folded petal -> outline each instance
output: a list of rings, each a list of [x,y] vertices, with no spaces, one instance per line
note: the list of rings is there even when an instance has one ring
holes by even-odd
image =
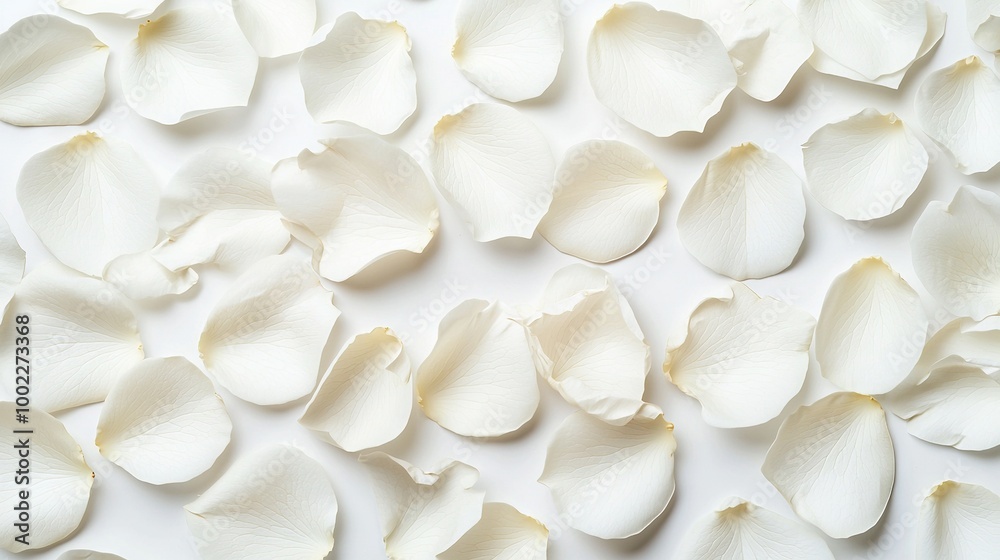
[[[833,538],[845,538],[865,532],[876,524],[883,515],[893,486],[895,465],[892,444],[883,409],[873,398],[855,393],[834,393],[810,405],[802,406],[783,422],[762,466],[762,473],[788,501],[795,513]]]
[[[761,298],[743,283],[734,283],[726,297],[706,299],[694,310],[681,337],[668,342],[663,370],[668,379],[684,392],[698,400],[702,406],[702,416],[709,425],[728,428],[758,425],[774,418],[801,389],[809,366],[809,350],[816,320],[808,313],[771,297]]]
[[[994,315],[978,321],[968,318],[958,318],[944,325],[927,340],[919,360],[914,368],[909,380],[915,383],[922,381],[929,375],[931,369],[939,362],[947,358],[955,356],[968,363],[979,367],[989,375],[996,376],[1000,369],[1000,315]]]
[[[917,92],[915,103],[916,111],[924,132],[946,153],[953,164],[960,172],[966,175],[988,171],[1000,162],[1000,127],[992,125],[1000,120],[1000,77],[977,56],[971,56],[950,66],[932,73],[922,82]]]
[[[504,503],[487,503],[483,505],[482,518],[450,548],[437,557],[441,560],[546,560],[549,532],[542,523],[520,512],[514,507]]]
[[[1000,3],[996,0],[966,0],[966,6],[967,24],[975,42],[982,48],[988,51],[1000,51]]]
[[[666,137],[681,131],[703,131],[708,120],[720,110],[727,96],[737,86],[737,76],[724,43],[708,23],[669,11],[659,11],[644,2],[630,2],[614,6],[596,23],[589,40],[587,58],[591,85],[599,101],[629,123],[657,136]]]
[[[894,72],[884,74],[873,79],[868,78],[857,71],[839,62],[816,48],[809,60],[810,65],[819,72],[850,79],[855,81],[877,85],[893,89],[898,89],[910,67],[918,60],[926,56],[939,42],[944,34],[948,15],[935,5],[927,2],[925,6],[928,24],[926,33],[916,56],[911,62],[901,69]]]
[[[660,202],[666,190],[667,180],[647,155],[630,145],[616,141],[590,140],[571,147],[567,152],[556,174],[554,197],[548,211],[539,224],[538,231],[560,251],[593,262],[604,263],[621,258],[637,250],[649,238],[659,219]]]
[[[436,557],[451,546],[480,520],[483,508],[484,492],[472,489],[480,475],[475,468],[458,461],[449,462],[435,472],[426,472],[406,462],[380,452],[362,455],[359,460],[366,465],[372,478],[376,504],[381,522],[387,557],[397,560],[419,560]]]
[[[17,184],[17,197],[27,222],[52,254],[66,265],[93,276],[100,276],[109,262],[119,256],[141,252],[152,247],[158,236],[156,217],[160,188],[155,174],[129,144],[114,137],[104,137],[88,132],[33,156],[23,166]]]
[[[716,272],[737,280],[768,277],[788,268],[798,253],[803,240],[806,209],[801,179],[780,157],[751,143],[745,143],[730,150],[709,162],[698,180],[689,192],[680,210],[677,227],[682,244],[701,263]]]
[[[901,70],[916,58],[928,28],[927,14],[924,0],[862,0],[851,2],[840,2],[833,0],[804,0],[798,4],[798,16],[818,49],[836,61],[870,79]]]
[[[340,16],[319,42],[305,49],[299,62],[299,74],[305,94],[306,106],[313,118],[320,123],[350,122],[382,135],[395,132],[414,112],[417,106],[416,77],[410,54],[411,42],[406,30],[397,22],[364,19],[354,12],[347,12]]]
[[[291,234],[284,224],[279,212],[274,209],[266,210],[233,209],[212,211],[188,225],[182,226],[170,233],[170,237],[151,251],[151,256],[169,270],[179,273],[193,266],[203,264],[214,264],[230,270],[242,271],[263,258],[279,254],[287,247],[291,239]]]
[[[917,535],[916,560],[988,560],[996,556],[996,551],[1000,549],[1000,497],[983,486],[946,480],[932,488],[921,504],[917,520]]]
[[[532,418],[540,401],[535,367],[526,329],[499,304],[474,299],[464,301],[453,309],[440,321],[437,343],[418,370],[416,384],[420,405],[427,416],[445,428],[461,435],[473,437],[495,437],[515,431]]]
[[[275,558],[324,559],[333,547],[338,504],[331,481],[320,464],[295,447],[280,444],[267,446],[242,457],[212,486],[196,500],[184,507],[186,519],[201,558],[205,560],[271,560]]]
[[[85,461],[82,450],[59,420],[32,405],[27,412],[28,423],[18,423],[16,419],[22,408],[12,402],[0,402],[0,444],[5,451],[0,457],[0,467],[10,477],[0,489],[0,500],[5,506],[0,514],[0,539],[3,549],[15,553],[48,547],[65,539],[77,530],[87,510],[94,474]],[[22,510],[29,508],[29,530],[21,531],[14,524],[23,522],[17,509],[23,500],[20,494],[24,492],[30,493],[26,505]],[[26,440],[29,457],[27,467],[19,455]],[[29,533],[24,542],[15,539],[23,533]],[[30,472],[22,478],[15,473],[20,470]],[[32,430],[30,434],[14,433],[18,430]]]
[[[189,268],[184,268],[175,272],[166,267],[154,257],[152,251],[122,256],[111,261],[105,269],[103,279],[114,286],[130,299],[135,300],[154,299],[170,295],[177,295],[185,293],[197,283],[199,276],[195,271]]]
[[[675,560],[834,560],[834,556],[823,539],[806,526],[739,498],[730,498],[725,506],[695,521],[680,544],[675,556]]]
[[[539,97],[555,79],[564,48],[564,35],[559,0],[464,0],[459,3],[456,19],[457,38],[452,49],[452,56],[467,79],[491,96],[513,102]]]
[[[140,480],[157,485],[188,481],[208,470],[229,444],[233,426],[222,399],[216,394],[212,382],[193,364],[183,357],[149,359],[135,366],[118,381],[109,394],[98,421],[96,443],[102,455]]]
[[[353,452],[382,445],[396,438],[404,429],[411,413],[413,394],[410,362],[404,350],[402,341],[388,328],[376,328],[370,332],[353,337],[340,352],[320,383],[299,421],[324,440],[346,451]]]
[[[431,163],[436,185],[470,228],[476,240],[484,242],[506,237],[531,238],[539,222],[548,209],[552,199],[555,162],[547,141],[540,130],[517,110],[504,105],[489,103],[478,103],[467,106],[459,113],[443,117],[434,127]]]
[[[282,160],[275,166],[272,178],[275,199],[284,217],[302,227],[292,232],[301,238],[304,229],[307,244],[313,245],[307,237],[314,237],[321,276],[337,282],[346,280],[378,260],[399,252],[421,253],[430,242],[439,226],[437,203],[426,176],[414,159],[400,149],[374,136],[328,139],[320,152],[303,151],[298,157]]]
[[[315,29],[317,16],[316,0],[232,0],[233,11],[238,24],[246,38],[260,56],[270,58],[282,56],[302,51],[307,45]]]
[[[247,41],[232,15],[208,5],[169,10],[157,19],[143,23],[123,56],[121,73],[126,102],[141,116],[163,124],[171,125],[201,115],[226,108],[246,106],[256,78],[259,57]]]
[[[22,279],[25,265],[25,253],[18,243],[4,217],[0,214],[0,311],[4,310],[14,294],[16,287]]]
[[[803,154],[806,183],[813,196],[826,208],[846,219],[864,221],[884,217],[897,211],[918,187],[927,169],[928,153],[913,132],[894,114],[883,115],[874,109],[868,108],[845,120],[825,125],[815,132],[803,146]]]
[[[56,0],[61,7],[86,15],[101,14],[109,14],[120,15],[130,19],[137,19],[151,15],[164,0]]]
[[[52,412],[104,400],[118,379],[144,358],[135,315],[123,295],[111,285],[101,280],[84,276],[55,263],[50,262],[35,268],[18,287],[4,317],[3,325],[23,324],[16,319],[27,315],[31,348],[31,404],[34,409]],[[0,355],[8,364],[15,364],[18,346],[14,336],[2,336],[0,340]],[[14,394],[14,375],[1,377],[10,394]]]
[[[6,47],[0,54],[0,121],[20,126],[75,125],[84,123],[96,112],[105,96],[105,69],[110,50],[88,29],[52,15],[40,14],[19,20],[0,36],[0,42]]]
[[[762,101],[771,101],[782,93],[795,73],[810,56],[814,50],[813,43],[800,24],[794,12],[780,0],[758,0],[751,2],[744,0],[684,0],[681,10],[685,15],[710,22],[723,41],[737,70],[739,87],[750,96]]]
[[[979,366],[956,360],[948,360],[933,367],[925,379],[915,384],[905,384],[884,398],[885,406],[896,415],[906,420],[909,433],[922,440],[963,450],[983,451],[1000,445],[1000,433],[996,430],[1000,422],[1000,381],[989,376]]]
[[[673,434],[673,425],[665,421],[660,410],[653,405],[646,404],[637,416],[625,425],[613,426],[582,412],[574,412],[560,425],[548,447],[544,469],[539,481],[549,488],[560,515],[573,528],[602,539],[617,539],[632,536],[644,530],[664,511],[674,492],[673,468],[676,443]]]
[[[930,202],[914,226],[911,244],[914,270],[926,289],[947,309],[956,315],[969,317],[978,320],[1000,312],[1000,262],[997,258],[997,249],[1000,245],[1000,195],[970,186],[959,187],[950,204],[940,201]]]
[[[842,389],[870,395],[887,393],[901,383],[917,363],[927,335],[929,321],[919,296],[913,288],[881,258],[870,257],[858,261],[848,270],[835,278],[826,295],[816,330],[816,357],[824,377]]]
[[[610,277],[599,269],[583,265],[573,265],[557,272],[547,288],[541,311],[528,321],[538,371],[568,402],[608,423],[619,425],[627,423],[641,408],[646,376],[650,366],[650,352],[627,301],[621,296]]]
[[[199,343],[199,351],[209,374],[224,387],[239,398],[256,404],[267,405],[283,404],[310,394],[315,386],[322,353],[340,311],[332,304],[332,294],[324,288],[309,264],[292,255],[278,255],[261,260],[241,275],[217,303],[208,318]]]

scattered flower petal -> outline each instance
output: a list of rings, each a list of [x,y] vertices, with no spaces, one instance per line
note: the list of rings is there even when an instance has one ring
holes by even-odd
[[[968,318],[958,318],[946,324],[929,338],[909,380],[915,382],[920,382],[926,379],[934,365],[947,358],[955,356],[966,362],[979,367],[989,375],[996,376],[1000,369],[1000,315],[994,315],[978,321]]]
[[[599,101],[629,123],[660,137],[667,137],[681,131],[703,131],[708,120],[720,110],[727,96],[737,86],[737,75],[724,44],[708,23],[669,11],[659,11],[644,2],[630,2],[614,6],[596,23],[589,41],[587,58],[591,85]]]
[[[349,122],[383,135],[395,132],[414,112],[417,106],[416,77],[410,55],[411,41],[405,29],[399,23],[363,19],[353,11],[340,16],[332,27],[328,28],[320,41],[304,50],[299,63],[299,71],[308,111],[319,123]]]
[[[996,0],[965,0],[967,21],[970,33],[977,44],[985,50],[995,52],[1000,50],[1000,3]]]
[[[803,240],[806,209],[802,181],[780,157],[751,143],[746,143],[731,149],[708,163],[704,171],[689,193],[680,210],[677,227],[682,244],[701,263],[716,272],[737,280],[767,277],[781,272],[790,265],[798,253]]]
[[[564,35],[559,0],[463,0],[459,3],[456,21],[457,37],[451,53],[465,77],[489,95],[512,102],[535,98],[543,94],[555,79],[564,48]]]
[[[991,560],[1000,548],[1000,497],[983,486],[947,480],[932,488],[921,504],[917,521],[917,533],[916,560]]]
[[[141,116],[163,124],[172,125],[208,113],[227,108],[246,106],[255,82],[258,65],[258,55],[247,41],[232,16],[208,4],[170,10],[157,19],[142,24],[123,56],[121,71],[126,103]]]
[[[997,258],[997,249],[1000,245],[1000,196],[991,192],[969,186],[959,188],[950,204],[939,200],[929,203],[914,226],[911,244],[914,270],[926,289],[947,309],[956,315],[969,317],[978,320],[1000,312],[1000,262]]]
[[[666,191],[667,180],[647,155],[630,145],[616,141],[591,140],[571,147],[567,152],[556,174],[556,185],[551,206],[539,224],[538,231],[560,251],[595,263],[606,263],[633,253],[646,242],[659,220],[660,202]]]
[[[437,342],[418,370],[416,384],[420,405],[427,416],[445,428],[458,434],[473,437],[494,437],[516,431],[533,417],[539,402],[539,395],[536,372],[527,332],[500,304],[473,299],[463,302],[450,311],[440,322]]]
[[[193,536],[201,558],[205,560],[269,560],[281,558],[322,559],[333,549],[338,504],[331,481],[320,464],[295,447],[282,444],[265,447],[241,458],[211,487],[196,500],[184,507],[188,526]]]
[[[485,503],[483,507],[482,518],[450,548],[437,557],[441,560],[546,560],[549,532],[542,523],[520,512],[514,507],[504,503]]]
[[[275,199],[284,217],[302,227],[294,228],[292,233],[314,248],[319,273],[326,278],[338,282],[348,279],[378,260],[400,252],[422,253],[439,227],[437,203],[426,176],[414,159],[400,149],[374,136],[325,140],[321,152],[303,151],[298,157],[282,160],[275,167],[272,177]]]
[[[809,365],[809,350],[816,321],[806,312],[771,297],[760,297],[744,284],[734,282],[725,297],[706,299],[694,310],[681,337],[676,340],[669,340],[663,370],[668,379],[684,392],[701,402],[703,419],[712,426],[730,428],[758,425],[775,418],[802,387]]]
[[[105,95],[105,70],[110,50],[88,29],[52,15],[41,14],[19,20],[0,36],[0,42],[6,47],[0,54],[0,121],[20,126],[77,125],[88,121],[98,109]]]
[[[795,513],[833,538],[845,538],[863,533],[875,525],[883,515],[893,486],[895,466],[892,443],[882,408],[873,398],[855,393],[834,393],[810,405],[802,406],[783,422],[762,466],[763,474],[789,502]]]
[[[224,387],[241,399],[260,405],[284,404],[313,392],[319,370],[321,355],[340,312],[332,303],[332,294],[322,286],[318,277],[309,265],[292,255],[278,255],[261,260],[239,277],[210,313],[199,343],[199,350],[209,374]]]
[[[0,313],[4,310],[12,297],[23,276],[25,264],[25,253],[18,243],[2,214],[0,214]]]
[[[232,0],[233,11],[238,24],[247,40],[261,57],[272,58],[300,52],[308,45],[316,26],[317,12],[316,0]]]
[[[128,143],[113,137],[104,137],[88,132],[33,156],[24,165],[17,183],[17,198],[29,225],[53,255],[65,264],[92,276],[100,276],[109,262],[119,256],[141,252],[152,247],[158,236],[156,215],[160,192],[156,175]]]
[[[674,492],[674,454],[676,447],[672,424],[667,423],[657,407],[647,404],[630,422],[621,426],[613,426],[582,412],[572,413],[559,427],[548,448],[544,469],[539,481],[550,489],[560,515],[573,528],[602,539],[617,539],[632,536],[644,530],[664,511]]]
[[[543,134],[534,124],[515,109],[504,105],[489,103],[478,103],[467,106],[459,113],[443,117],[434,127],[431,163],[437,186],[469,227],[476,241],[486,242],[505,237],[531,238],[539,222],[551,204],[556,166],[551,150]]]
[[[136,19],[148,16],[154,12],[164,0],[56,0],[61,7],[86,15],[103,14],[110,14],[119,15],[131,19]]]
[[[56,560],[126,560],[123,558],[114,554],[85,550],[71,550],[61,554]]]
[[[402,341],[388,328],[376,328],[370,332],[353,337],[340,352],[321,381],[299,422],[333,445],[350,452],[376,447],[393,440],[402,433],[410,417],[413,399],[413,393],[410,362],[404,350]]]
[[[188,267],[175,272],[167,268],[154,257],[152,252],[147,252],[121,256],[111,261],[105,269],[103,278],[129,298],[133,300],[155,299],[169,295],[178,295],[186,292],[197,283],[199,275]]]
[[[926,339],[929,321],[919,296],[913,288],[881,258],[871,257],[860,260],[834,279],[826,295],[816,329],[816,356],[823,376],[842,389],[870,395],[887,393],[901,383],[915,366]]]
[[[367,465],[373,482],[376,504],[381,522],[387,557],[396,560],[419,560],[436,557],[450,547],[480,520],[483,507],[484,492],[472,489],[480,475],[475,468],[458,461],[449,462],[435,472],[426,472],[406,462],[380,452],[362,455],[360,461]]]

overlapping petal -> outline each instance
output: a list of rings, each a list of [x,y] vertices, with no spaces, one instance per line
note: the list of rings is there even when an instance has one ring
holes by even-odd
[[[966,0],[966,17],[969,30],[977,44],[982,48],[988,51],[1000,51],[1000,3],[996,0]]]
[[[25,265],[25,253],[18,243],[4,217],[0,214],[0,311],[4,310],[14,294],[15,289],[22,279]]]
[[[921,504],[917,520],[916,560],[990,560],[1000,548],[1000,497],[983,486],[946,480],[932,488]]]
[[[514,507],[504,503],[487,503],[483,505],[482,519],[446,551],[437,557],[441,560],[546,560],[549,532],[545,525],[535,519],[523,514]]]

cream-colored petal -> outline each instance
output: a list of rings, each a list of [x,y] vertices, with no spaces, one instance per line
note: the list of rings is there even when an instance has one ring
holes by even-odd
[[[260,56],[270,58],[282,56],[302,51],[308,44],[316,26],[317,12],[316,0],[231,0],[235,17],[246,38]]]
[[[82,275],[51,261],[33,269],[17,289],[4,317],[3,324],[13,329],[18,317],[28,317],[31,364],[31,404],[34,409],[52,412],[104,400],[118,379],[144,358],[135,315],[122,294],[109,283]],[[8,364],[15,364],[16,356],[24,354],[15,336],[0,336],[0,357]],[[14,394],[15,375],[0,378],[10,394]]]
[[[441,560],[546,560],[549,532],[545,525],[533,518],[523,514],[514,507],[504,503],[487,503],[483,505],[482,518],[450,548],[437,557]]]
[[[552,201],[555,162],[546,138],[534,124],[515,109],[504,105],[489,103],[477,103],[468,106],[458,113],[441,118],[434,128],[431,164],[437,187],[469,227],[477,241],[486,242],[505,237],[531,238],[538,224]]]
[[[932,73],[921,84],[916,94],[915,107],[924,132],[945,152],[955,167],[965,175],[988,171],[1000,163],[1000,128],[992,124],[1000,121],[1000,77],[977,56],[971,56],[950,66]]]
[[[982,48],[988,51],[1000,51],[1000,3],[996,0],[966,0],[966,14],[969,31],[976,43]]]
[[[646,376],[650,366],[650,352],[627,301],[621,296],[609,275],[601,270],[583,265],[573,265],[556,273],[547,289],[540,311],[527,322],[534,350],[537,370],[567,401],[608,423],[623,426],[642,408]]]
[[[593,262],[604,263],[618,259],[634,252],[646,242],[659,220],[660,201],[665,193],[667,180],[647,155],[630,145],[616,141],[591,140],[570,147],[557,170],[553,202],[539,224],[537,231],[562,252]]]
[[[119,256],[142,252],[152,247],[157,238],[156,214],[160,192],[159,182],[151,169],[128,143],[113,137],[104,137],[88,132],[33,156],[23,166],[17,184],[17,198],[29,225],[53,255],[65,264],[92,276],[100,276],[108,263]]]
[[[924,380],[937,363],[954,355],[962,360],[978,367],[991,376],[996,376],[1000,369],[1000,315],[992,315],[979,322],[969,318],[958,318],[944,325],[927,340],[919,360],[914,368],[909,380],[916,383]]]
[[[465,77],[491,96],[513,102],[534,98],[542,95],[555,79],[564,48],[564,33],[559,0],[463,0],[459,3],[456,19],[456,39],[451,54]]]
[[[980,485],[958,482],[947,480],[933,487],[921,503],[917,520],[916,560],[992,560],[1000,548],[1000,496]]]
[[[5,450],[0,456],[0,469],[7,475],[0,489],[0,502],[5,505],[0,512],[0,548],[15,553],[48,547],[65,539],[77,530],[87,510],[94,474],[85,461],[82,450],[60,421],[34,406],[33,402],[26,408],[11,402],[0,402],[0,445]],[[26,424],[17,422],[18,413],[28,417]],[[27,513],[27,522],[20,517]],[[13,358],[6,363],[15,364]]]
[[[858,261],[848,270],[835,278],[826,295],[816,329],[816,357],[824,377],[842,389],[870,395],[883,394],[893,389],[905,379],[916,364],[927,335],[929,320],[916,291],[880,257],[870,257]]]
[[[480,475],[475,468],[458,461],[449,462],[434,472],[426,472],[406,462],[380,452],[360,456],[360,461],[366,464],[372,479],[376,504],[380,518],[387,557],[396,560],[422,560],[436,557],[451,546],[480,520],[483,507],[484,492],[472,489]]]
[[[58,4],[63,8],[87,15],[100,14],[110,14],[119,15],[131,19],[143,18],[153,13],[164,0],[57,0]]]
[[[992,192],[969,186],[958,188],[950,204],[940,201],[930,202],[914,226],[911,244],[914,270],[924,286],[938,302],[954,314],[979,320],[1000,312],[1000,261],[997,257],[997,249],[1000,245],[1000,196]]]
[[[892,443],[882,408],[873,398],[855,393],[834,393],[810,405],[802,406],[783,422],[762,466],[763,474],[789,502],[795,513],[833,538],[845,538],[863,533],[875,525],[883,515],[893,486],[895,467]]]
[[[19,126],[75,125],[85,123],[96,112],[105,96],[105,70],[110,50],[88,29],[52,15],[40,14],[19,20],[0,36],[0,41],[5,47],[0,53],[0,120]]]
[[[323,141],[323,150],[318,152],[305,150],[297,157],[280,161],[275,167],[272,177],[275,198],[283,216],[302,227],[292,232],[299,235],[303,230],[316,240],[312,244],[307,237],[304,241],[317,249],[319,274],[336,282],[348,279],[378,260],[400,252],[421,253],[431,241],[439,225],[437,203],[426,176],[414,159],[400,149],[374,136],[362,136]]]
[[[220,479],[195,501],[185,506],[185,516],[196,547],[203,560],[272,560],[278,558],[293,560],[319,560],[326,557],[333,547],[338,504],[330,478],[319,463],[291,445],[279,444],[261,448],[240,458]]]
[[[0,311],[4,310],[12,297],[23,276],[25,264],[25,253],[18,243],[2,214],[0,214]]]
[[[672,12],[660,11],[645,3],[630,2],[614,6],[596,23],[589,40],[587,58],[591,85],[599,101],[629,123],[660,137],[670,136],[681,131],[703,131],[708,120],[720,110],[724,101],[737,84],[737,75],[724,44],[708,23]]]
[[[809,350],[816,321],[809,313],[771,297],[760,297],[743,283],[734,283],[725,297],[706,299],[694,310],[681,336],[668,342],[663,370],[668,379],[684,392],[698,400],[702,406],[702,416],[709,425],[729,428],[757,425],[776,417],[802,387],[809,364]]]
[[[695,521],[693,527],[689,528],[674,557],[679,560],[834,560],[834,556],[822,538],[809,528],[762,507],[738,498],[730,498],[723,507]]]
[[[714,271],[736,280],[767,277],[781,272],[790,265],[798,253],[803,240],[806,209],[801,179],[780,157],[751,143],[745,143],[730,150],[709,162],[698,180],[688,193],[679,213],[677,227],[682,244],[700,262]]]
[[[299,74],[305,94],[306,105],[313,118],[320,123],[347,122],[353,123],[379,134],[393,134],[414,112],[417,105],[416,76],[409,53],[412,44],[406,30],[397,22],[364,19],[352,11],[341,15],[318,43],[305,49],[299,63]]]
[[[388,328],[376,328],[370,332],[353,337],[340,352],[324,376],[298,422],[325,440],[346,451],[353,452],[382,445],[396,438],[406,426],[410,416],[413,400],[413,392],[410,361],[404,350],[402,341]]]
[[[125,559],[115,554],[86,550],[72,550],[62,553],[56,560],[125,560]]]
[[[189,268],[183,268],[175,272],[165,266],[155,258],[153,250],[141,253],[121,256],[111,261],[105,269],[103,278],[129,298],[135,300],[154,299],[170,295],[177,295],[185,293],[197,283],[199,276],[195,271]]]
[[[194,117],[226,108],[246,106],[255,82],[258,65],[258,55],[244,37],[232,14],[211,5],[205,4],[171,10],[139,27],[138,34],[125,51],[121,68],[122,85],[127,103],[141,116],[163,124],[172,125]]]
[[[138,479],[151,484],[165,484],[188,481],[208,470],[229,444],[232,424],[222,399],[216,394],[212,382],[193,364],[183,357],[149,359],[136,365],[118,381],[109,394],[98,421],[96,443],[102,455]]]
[[[536,372],[527,332],[501,304],[474,299],[464,301],[449,312],[440,322],[438,338],[433,349],[418,370],[416,384],[420,405],[427,416],[442,426],[458,434],[473,437],[495,437],[515,431],[532,418],[539,403],[539,395]]]
[[[897,211],[918,187],[927,169],[928,153],[914,133],[894,113],[884,115],[869,107],[847,119],[825,125],[815,132],[803,146],[803,154],[806,183],[812,195],[826,208],[846,219],[864,221],[884,217]]]
[[[278,255],[261,260],[241,275],[217,303],[210,314],[199,341],[199,352],[210,376],[239,398],[256,404],[267,405],[283,404],[312,393],[319,371],[321,355],[340,312],[332,303],[332,294],[321,285],[319,278],[308,263],[293,255]]]
[[[550,489],[561,519],[576,530],[604,539],[617,539],[632,536],[644,530],[664,511],[674,492],[673,468],[676,445],[672,425],[664,420],[661,411],[653,405],[647,404],[630,422],[621,426],[613,426],[582,412],[572,413],[556,431],[547,451],[545,465],[539,481]]]

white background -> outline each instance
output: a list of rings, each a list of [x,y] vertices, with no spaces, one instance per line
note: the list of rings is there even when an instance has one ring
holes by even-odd
[[[851,116],[867,106],[896,113],[916,128],[912,97],[926,74],[974,53],[993,61],[970,40],[962,0],[939,1],[950,17],[941,46],[911,70],[899,91],[859,84],[802,68],[780,99],[764,105],[735,90],[703,134],[683,133],[667,139],[655,138],[624,123],[597,102],[586,79],[586,40],[593,23],[611,6],[611,0],[566,0],[566,50],[557,80],[542,98],[516,105],[542,128],[559,158],[570,145],[594,137],[617,138],[636,145],[652,156],[670,182],[658,229],[640,252],[607,266],[626,292],[653,351],[654,365],[647,382],[647,399],[661,406],[677,430],[676,493],[667,511],[639,536],[621,541],[602,541],[568,529],[559,521],[546,488],[537,483],[549,439],[571,408],[546,386],[536,420],[516,436],[500,441],[473,441],[450,434],[415,410],[405,434],[381,449],[428,469],[449,456],[477,466],[488,501],[505,501],[547,523],[552,531],[549,558],[567,560],[598,558],[669,558],[693,520],[720,505],[727,496],[739,495],[791,516],[788,506],[758,470],[781,420],[793,410],[835,390],[813,363],[804,388],[779,418],[757,428],[729,430],[708,427],[701,419],[699,406],[668,383],[659,369],[668,333],[681,326],[696,303],[728,282],[699,265],[679,244],[674,221],[681,203],[706,162],[731,146],[748,140],[774,149],[801,174],[801,145],[821,124]],[[271,409],[248,404],[222,392],[235,424],[233,442],[212,470],[188,483],[157,488],[137,481],[99,456],[93,442],[100,404],[58,414],[81,445],[97,477],[87,515],[79,532],[65,543],[25,558],[52,558],[70,548],[91,548],[119,554],[131,560],[196,559],[181,507],[206,489],[243,453],[271,442],[296,442],[327,468],[341,506],[332,559],[383,558],[382,541],[368,476],[356,457],[319,441],[296,423],[306,400]],[[28,270],[51,258],[25,222],[13,194],[20,167],[31,155],[89,129],[118,135],[132,142],[165,182],[182,162],[207,147],[258,143],[260,154],[271,160],[293,156],[320,138],[359,132],[348,126],[316,125],[305,110],[294,56],[262,61],[250,107],[223,111],[170,127],[148,121],[126,109],[118,79],[121,50],[136,33],[138,22],[103,16],[88,17],[57,9],[54,0],[3,2],[0,29],[31,13],[52,12],[91,28],[111,48],[107,100],[87,126],[22,129],[0,123],[0,207],[28,255]],[[378,265],[349,282],[330,286],[343,313],[327,353],[327,361],[351,335],[385,325],[405,335],[415,365],[429,353],[439,317],[459,299],[479,297],[516,304],[535,300],[554,271],[577,260],[556,251],[541,239],[475,243],[449,206],[442,201],[442,229],[426,253]],[[928,200],[948,199],[964,183],[996,190],[1000,169],[969,178],[961,175],[927,142],[933,163],[921,186],[899,213],[866,226],[852,224],[823,209],[808,196],[807,236],[799,257],[787,272],[749,284],[759,293],[787,299],[816,315],[831,279],[861,257],[880,254],[920,292],[938,327],[947,318],[922,288],[912,271],[908,243],[911,226]],[[437,119],[472,102],[491,100],[462,78],[450,57],[454,0],[322,0],[319,25],[330,23],[350,5],[363,16],[399,20],[411,34],[419,94],[418,112],[388,139],[425,162],[426,138]],[[829,543],[838,558],[912,558],[916,546],[912,515],[924,491],[945,477],[978,483],[1000,492],[1000,452],[968,453],[929,444],[909,436],[899,418],[889,417],[897,458],[896,485],[884,520],[867,534]],[[148,357],[182,355],[198,363],[197,342],[205,317],[233,278],[209,268],[196,288],[182,297],[139,306],[141,331]],[[291,121],[280,130],[270,128],[277,113]],[[160,9],[192,2],[170,0]]]

